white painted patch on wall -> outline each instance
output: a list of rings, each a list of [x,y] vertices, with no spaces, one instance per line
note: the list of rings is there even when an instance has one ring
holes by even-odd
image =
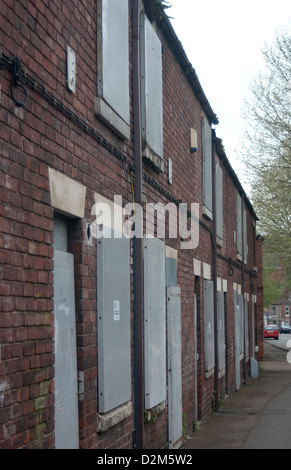
[[[71,308],[64,303],[65,302],[60,302],[58,305],[58,310],[63,311],[64,311],[65,315],[68,316],[69,316],[71,312]]]

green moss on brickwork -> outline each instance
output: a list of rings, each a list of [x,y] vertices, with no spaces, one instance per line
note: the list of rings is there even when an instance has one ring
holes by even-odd
[[[35,411],[41,410],[41,409],[45,408],[46,401],[45,396],[41,396],[35,399]]]

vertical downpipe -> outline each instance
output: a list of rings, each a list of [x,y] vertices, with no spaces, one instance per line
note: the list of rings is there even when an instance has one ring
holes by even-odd
[[[219,402],[218,377],[218,329],[217,294],[217,241],[216,218],[216,165],[215,161],[216,145],[218,140],[215,134],[215,131],[213,131],[212,136],[212,201],[213,223],[213,286],[214,297],[213,301],[214,315],[214,344],[215,366],[214,384],[215,404],[215,408],[217,411]]]
[[[242,285],[243,307],[243,343],[244,341],[243,348],[244,354],[243,371],[243,375],[244,383],[246,383],[246,319],[245,298],[245,266],[244,268],[245,262],[245,251],[244,249],[245,245],[244,224],[244,197],[242,194],[241,199],[241,218],[242,222],[241,226],[242,234],[242,279],[241,281]]]
[[[144,382],[143,349],[143,260],[142,247],[143,239],[140,237],[134,237],[133,244],[134,268],[134,343],[135,405],[135,448],[140,449],[144,449]],[[134,140],[133,144],[135,164],[135,199],[136,203],[142,205],[142,156],[141,133],[140,77],[140,0],[133,0],[132,15],[132,34],[133,100],[133,128]]]

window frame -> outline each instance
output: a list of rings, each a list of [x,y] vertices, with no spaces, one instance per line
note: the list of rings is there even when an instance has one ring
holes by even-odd
[[[212,200],[213,183],[212,178],[212,129],[210,124],[204,115],[202,118],[202,149],[203,171],[203,215],[212,220],[213,207]]]
[[[213,281],[208,279],[204,279],[203,284],[203,304],[204,326],[204,370],[206,374],[213,370],[215,365],[214,344],[214,313],[213,309],[214,303],[214,285]]]
[[[94,110],[97,117],[110,127],[120,137],[124,140],[130,140],[130,103],[129,62],[129,11],[128,0],[98,0],[97,5],[97,93]],[[112,51],[112,53],[108,53],[108,49]],[[109,55],[109,61],[105,60]],[[118,74],[114,71],[118,68]]]
[[[244,249],[244,264],[247,264],[248,253],[247,226],[247,210],[244,202],[242,206],[242,199],[241,195],[237,192],[236,197],[236,239],[237,259],[242,261],[243,247]],[[242,235],[242,228],[244,231],[244,238]],[[244,240],[244,248],[242,243]],[[243,212],[242,210],[243,207]]]
[[[220,164],[216,162],[216,218],[216,226],[217,244],[221,246],[223,245],[223,170],[220,165]]]
[[[159,172],[164,172],[163,147],[163,72],[162,43],[155,29],[147,17],[145,13],[142,13],[140,23],[141,38],[140,43],[141,92],[141,111],[142,133],[142,155],[144,160],[152,166]]]

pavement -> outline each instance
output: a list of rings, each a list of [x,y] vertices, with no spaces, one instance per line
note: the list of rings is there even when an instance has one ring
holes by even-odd
[[[260,363],[259,377],[255,379],[247,379],[246,383],[242,385],[240,389],[224,401],[220,409],[206,417],[199,424],[196,431],[186,436],[180,449],[291,449],[291,364],[287,362],[287,348],[279,347],[269,341],[265,343],[265,360]]]

